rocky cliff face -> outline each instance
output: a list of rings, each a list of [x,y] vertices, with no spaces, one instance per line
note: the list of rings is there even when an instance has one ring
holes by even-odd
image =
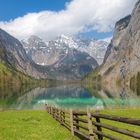
[[[42,77],[47,77],[47,73],[45,72],[43,73],[40,68],[41,67],[37,65],[32,61],[30,60],[25,51],[21,43],[15,38],[10,35],[4,31],[0,29],[0,60],[6,63],[7,64],[8,64],[14,68],[15,68],[22,72],[31,76],[33,76],[37,78]]]
[[[97,61],[100,66],[103,62],[106,51],[107,50],[108,42],[102,41],[104,40],[94,40],[90,41],[90,43],[85,47],[79,47],[79,50],[83,52],[86,52],[87,53]]]
[[[133,76],[138,74],[137,73],[140,71],[140,1],[138,1],[132,13],[132,14],[117,22],[115,28],[114,36],[108,48],[105,56],[104,63],[100,70],[100,76],[101,74],[104,78],[104,83],[107,84],[113,85],[117,83],[119,84],[123,82],[123,84],[128,85],[130,85],[130,81]]]
[[[21,42],[23,45],[26,51],[26,52],[31,59],[36,63],[40,65],[45,65],[49,64],[48,59],[48,53],[49,53],[46,43],[40,38],[36,36],[32,36],[26,41],[22,40]]]

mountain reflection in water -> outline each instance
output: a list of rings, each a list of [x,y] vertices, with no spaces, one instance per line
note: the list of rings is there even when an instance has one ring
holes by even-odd
[[[40,88],[40,87],[33,89],[30,91],[21,96],[20,96],[14,101],[10,103],[12,104],[8,104],[7,108],[22,109],[44,109],[44,104],[47,103],[47,104],[63,108],[71,108],[80,109],[89,107],[94,108],[100,108],[98,109],[106,108],[135,107],[139,107],[140,105],[140,99],[134,94],[127,94],[127,91],[126,93],[125,89],[120,90],[120,93],[116,94],[116,93],[113,94],[105,90],[101,89],[100,90],[94,89],[91,91],[89,91],[81,86],[82,85],[64,85],[62,86],[46,88]],[[2,104],[1,107],[2,109]]]

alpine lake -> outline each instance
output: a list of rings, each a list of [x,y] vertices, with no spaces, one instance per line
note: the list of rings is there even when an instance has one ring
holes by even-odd
[[[84,109],[88,108],[97,109],[104,109],[108,108],[112,109],[121,108],[139,108],[140,106],[140,98],[139,94],[133,92],[124,88],[119,88],[121,89],[113,90],[116,92],[112,92],[108,90],[104,89],[100,87],[94,87],[91,89],[89,89],[85,87],[80,84],[63,84],[65,85],[52,86],[47,88],[41,87],[37,87],[26,89],[20,89],[19,91],[7,89],[5,94],[5,91],[1,91],[0,98],[0,110],[7,110],[11,109],[22,110],[41,110],[45,109],[45,104],[52,106],[59,107],[57,108],[72,109]]]

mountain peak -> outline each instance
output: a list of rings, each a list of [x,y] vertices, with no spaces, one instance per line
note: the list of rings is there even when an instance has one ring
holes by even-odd
[[[117,22],[115,26],[116,30],[119,30],[117,31],[125,29],[128,25],[130,21],[131,17],[131,15],[129,15],[121,19]]]
[[[75,41],[71,36],[67,36],[62,34],[63,35],[61,35],[54,40],[57,44],[58,43],[59,46],[64,46],[70,48],[78,48],[78,45]]]
[[[21,41],[25,48],[29,49],[30,48],[34,48],[34,49],[42,47],[45,48],[47,47],[46,43],[39,37],[35,35],[30,36],[27,40],[23,40]]]

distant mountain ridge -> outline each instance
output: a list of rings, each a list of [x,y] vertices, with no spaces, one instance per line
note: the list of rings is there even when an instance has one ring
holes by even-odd
[[[82,53],[87,53],[89,56],[94,58],[98,63],[98,64],[102,64],[106,50],[107,50],[108,43],[102,40],[90,39],[82,37],[70,37],[63,35],[61,35],[55,39],[47,42],[44,41],[40,38],[36,36],[32,36],[26,41],[22,41],[23,46],[25,47],[26,51],[32,59],[33,60],[38,64],[43,65],[50,65],[55,63],[59,58],[58,58],[60,53],[67,54],[70,50],[75,49],[78,51],[80,51]]]
[[[78,49],[79,46],[77,44],[73,39],[74,38],[67,37],[63,35],[59,37],[58,37],[54,40],[48,42],[44,42],[43,40],[36,36],[32,36],[26,41],[22,41],[22,43],[28,55],[32,60],[38,64],[49,68],[48,72],[50,76],[54,78],[57,77],[67,79],[77,79],[81,78],[93,70],[98,66],[98,64],[94,58],[93,58],[87,53],[83,51],[83,52]]]

